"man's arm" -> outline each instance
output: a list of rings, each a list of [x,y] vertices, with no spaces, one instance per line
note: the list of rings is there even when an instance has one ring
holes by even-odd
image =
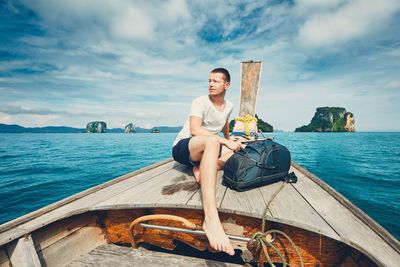
[[[210,136],[214,135],[213,133],[202,127],[202,119],[199,117],[194,116],[190,116],[190,131],[192,136]]]
[[[241,148],[241,143],[230,140],[229,139],[229,126],[228,122],[226,122],[223,128],[224,138],[223,138],[218,135],[216,135],[206,129],[202,127],[202,119],[199,117],[194,116],[190,116],[190,131],[192,136],[216,136],[220,144],[224,145],[228,148],[236,152],[237,151]]]
[[[224,135],[225,139],[229,139],[228,140],[230,139],[229,130],[229,124],[228,120],[227,120],[222,130]]]

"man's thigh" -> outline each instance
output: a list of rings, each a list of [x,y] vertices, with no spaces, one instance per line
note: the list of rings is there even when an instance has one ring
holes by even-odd
[[[201,161],[205,149],[208,142],[211,141],[215,142],[216,146],[218,146],[218,157],[220,157],[222,152],[222,147],[224,147],[218,141],[217,137],[215,136],[195,136],[190,139],[189,145],[190,157],[193,162],[197,162]]]
[[[190,140],[189,142],[189,146],[190,158],[193,162],[196,162],[201,161],[206,145],[210,138],[213,138],[210,136],[193,136]]]

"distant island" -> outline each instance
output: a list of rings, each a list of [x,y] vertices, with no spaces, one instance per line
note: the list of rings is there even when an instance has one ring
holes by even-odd
[[[308,125],[304,125],[295,129],[295,132],[355,132],[355,122],[353,113],[347,112],[345,108],[341,107],[318,107],[311,121]]]
[[[273,126],[259,118],[257,114],[255,114],[255,116],[257,119],[257,126],[259,131],[264,132],[273,132]],[[229,124],[230,131],[231,133],[233,129],[235,124],[235,119],[231,120]]]
[[[24,127],[19,125],[15,125],[4,124],[0,123],[0,133],[85,133],[88,128],[77,128],[65,126],[57,126],[35,127]],[[152,129],[156,128],[162,133],[176,133],[180,131],[182,127],[158,126],[150,129],[138,127],[134,128],[136,133],[151,133]],[[105,133],[125,133],[125,129],[121,128],[115,128],[109,129],[105,128]],[[97,129],[96,127],[92,130]],[[93,126],[95,125],[90,125]]]
[[[129,123],[129,124],[125,126],[124,131],[126,133],[136,133],[136,127],[132,124],[134,123]]]
[[[89,122],[86,127],[85,132],[86,133],[105,133],[107,130],[107,126],[105,122],[99,121],[95,121],[93,122]]]

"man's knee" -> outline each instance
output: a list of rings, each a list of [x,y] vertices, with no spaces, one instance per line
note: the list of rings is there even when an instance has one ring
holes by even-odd
[[[219,149],[220,144],[217,137],[215,136],[208,136],[205,143],[206,148],[213,149]]]

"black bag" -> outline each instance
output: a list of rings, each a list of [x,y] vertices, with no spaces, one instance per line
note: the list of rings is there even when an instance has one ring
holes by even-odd
[[[284,146],[269,139],[265,140],[259,140],[249,144],[243,149],[232,155],[227,161],[224,168],[223,184],[238,191],[243,191],[279,181],[296,182],[297,178],[293,172],[289,174],[288,172],[291,165],[291,158],[289,150]]]

